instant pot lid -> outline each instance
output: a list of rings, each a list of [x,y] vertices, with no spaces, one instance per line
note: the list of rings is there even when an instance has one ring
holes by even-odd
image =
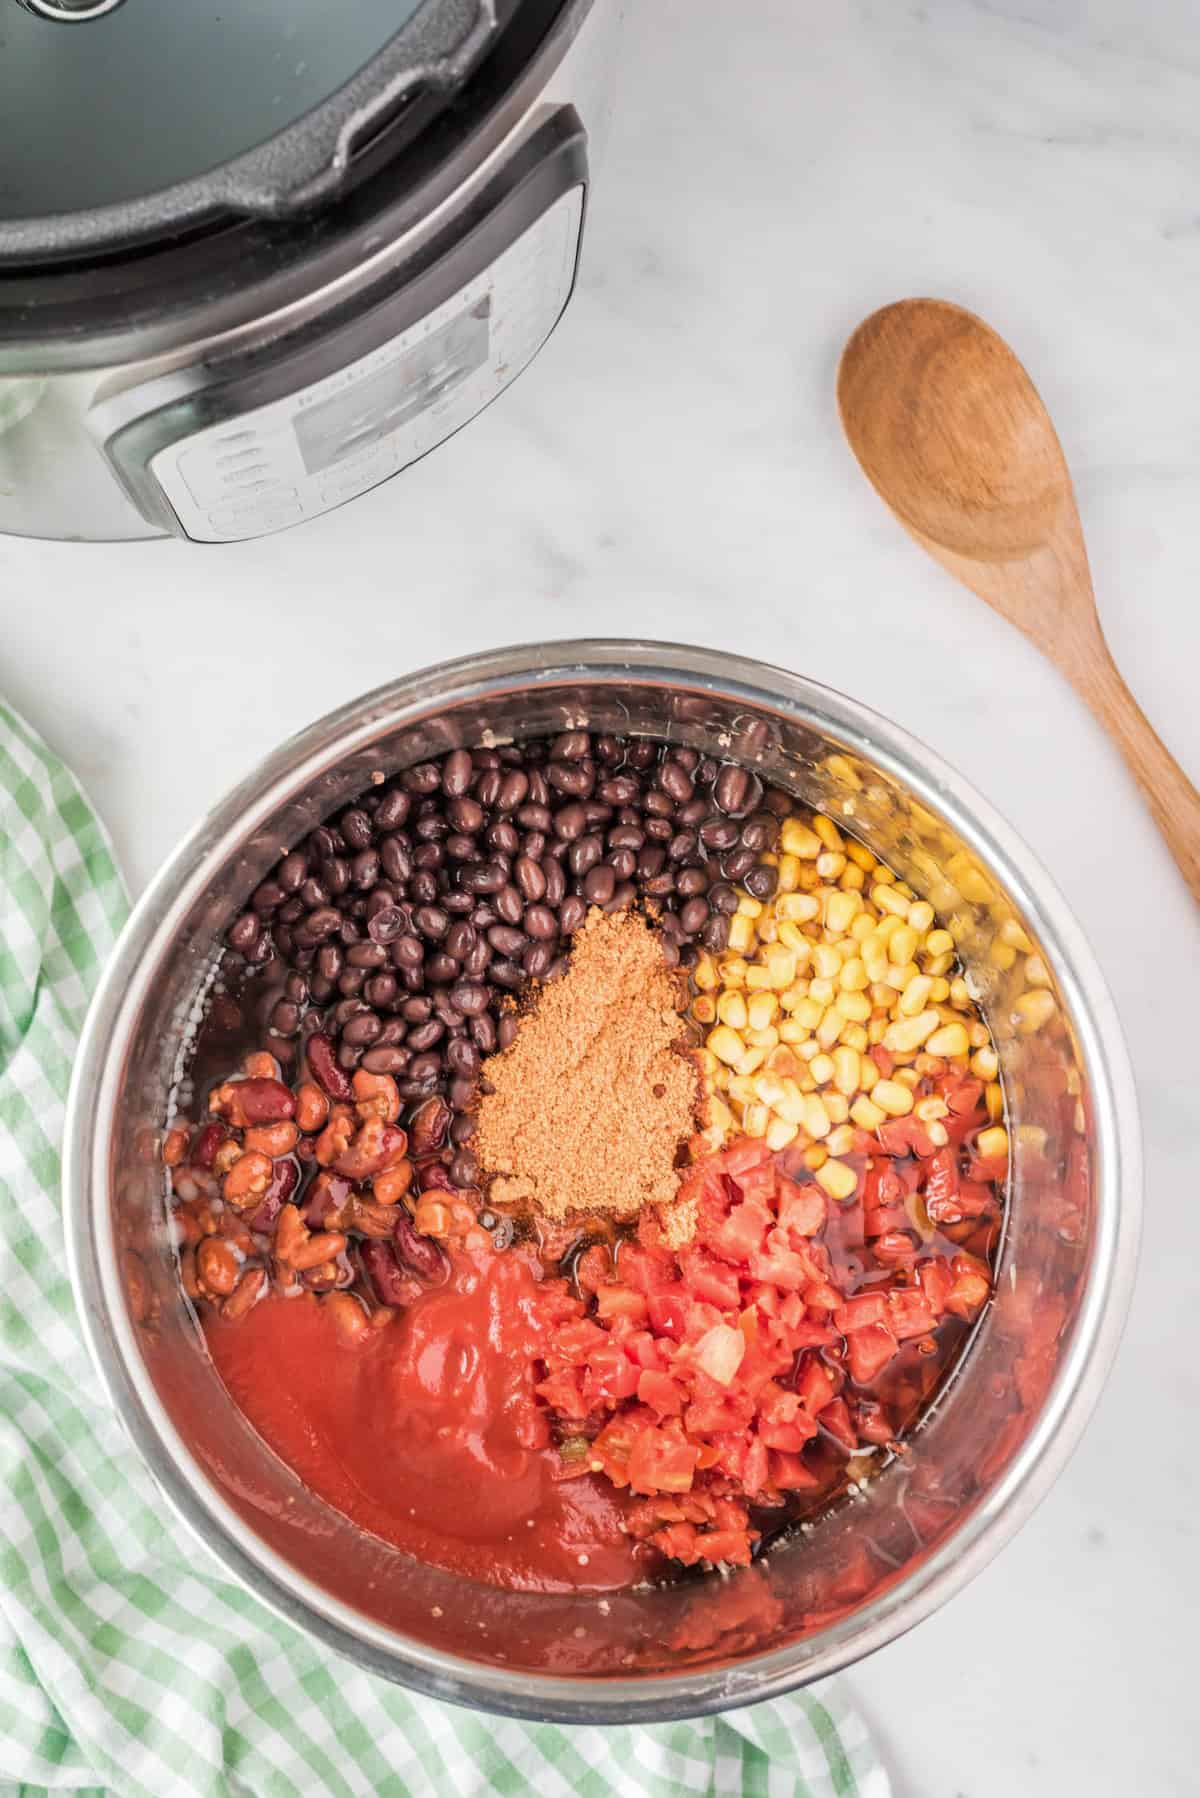
[[[319,202],[336,189],[354,150],[419,92],[451,95],[478,61],[516,2],[503,0],[124,0],[114,11],[68,24],[50,22],[11,0],[0,0],[0,261],[70,257],[180,232],[219,214],[282,215]]]

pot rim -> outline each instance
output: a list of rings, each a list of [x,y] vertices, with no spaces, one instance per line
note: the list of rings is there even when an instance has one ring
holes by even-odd
[[[365,1669],[429,1695],[518,1717],[581,1723],[656,1722],[768,1700],[840,1669],[900,1636],[962,1588],[1027,1519],[1065,1465],[1091,1415],[1116,1351],[1134,1284],[1141,1208],[1141,1139],[1135,1084],[1115,1005],[1082,930],[1044,869],[1011,826],[954,770],[917,739],[859,702],[799,675],[717,650],[639,640],[584,639],[506,647],[434,665],[385,684],[323,717],[273,751],[187,834],[139,899],[102,976],[84,1025],[67,1104],[63,1159],[64,1217],[68,1266],[87,1345],[109,1399],[170,1506],[227,1570],[277,1613]],[[1073,1335],[1041,1412],[1000,1481],[919,1567],[858,1611],[817,1634],[726,1668],[627,1678],[519,1674],[432,1648],[379,1625],[342,1603],[253,1536],[209,1480],[170,1420],[145,1371],[125,1306],[108,1212],[108,1167],[114,1088],[147,978],[180,918],[207,883],[207,871],[293,794],[388,729],[503,693],[583,681],[612,686],[642,682],[721,695],[827,731],[897,779],[921,803],[942,816],[1013,894],[1052,962],[1093,1087],[1092,1137],[1098,1148],[1095,1247]]]

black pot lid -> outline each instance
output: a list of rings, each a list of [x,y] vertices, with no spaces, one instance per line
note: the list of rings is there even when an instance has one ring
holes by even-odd
[[[496,0],[124,0],[100,15],[55,23],[26,6],[71,7],[87,0],[0,0],[0,259],[71,255],[174,232],[220,213],[281,215],[315,203],[337,188],[353,148],[419,89],[454,90],[482,55],[496,27]]]

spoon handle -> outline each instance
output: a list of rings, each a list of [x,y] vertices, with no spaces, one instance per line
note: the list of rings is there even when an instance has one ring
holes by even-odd
[[[1200,794],[1155,732],[1101,639],[1098,653],[1088,658],[1086,669],[1079,667],[1073,682],[1116,744],[1139,785],[1159,829],[1194,898],[1200,903]]]

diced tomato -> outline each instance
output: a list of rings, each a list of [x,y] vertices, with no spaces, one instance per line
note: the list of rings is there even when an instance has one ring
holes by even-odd
[[[902,1227],[909,1221],[907,1212],[902,1205],[882,1205],[866,1211],[864,1215],[864,1231],[867,1239],[875,1238]]]
[[[580,1364],[594,1351],[604,1346],[607,1341],[607,1333],[596,1324],[586,1318],[579,1318],[561,1324],[554,1334],[554,1348],[556,1355],[565,1361]]]
[[[578,1420],[586,1416],[589,1406],[583,1401],[581,1376],[576,1370],[568,1369],[551,1375],[536,1386],[537,1393],[551,1409],[567,1419]]]
[[[821,1428],[849,1452],[854,1453],[858,1446],[858,1439],[848,1406],[843,1399],[837,1398],[822,1409],[817,1420]]]
[[[813,1289],[813,1283],[809,1282],[805,1289],[804,1298],[797,1292],[788,1293],[780,1303],[777,1314],[780,1326],[789,1332],[799,1327],[805,1319],[809,1294]]]
[[[799,1454],[776,1451],[771,1451],[769,1464],[771,1483],[780,1490],[796,1490],[811,1489],[819,1485],[818,1477],[804,1464]]]
[[[628,1464],[630,1485],[633,1490],[646,1493],[662,1492],[685,1492],[692,1487],[698,1450],[682,1436],[669,1435],[666,1431],[652,1427],[639,1432],[631,1448]]]
[[[678,1561],[685,1566],[695,1565],[703,1558],[700,1543],[700,1537],[695,1525],[687,1522],[669,1524],[651,1535],[649,1539],[662,1554]]]
[[[720,1157],[724,1172],[740,1184],[742,1176],[752,1169],[770,1162],[772,1154],[762,1139],[742,1137],[725,1150]]]
[[[872,1323],[886,1323],[888,1313],[887,1299],[882,1292],[871,1292],[857,1295],[847,1300],[834,1314],[834,1324],[839,1331],[845,1333]]]
[[[727,1260],[737,1263],[748,1263],[751,1257],[761,1249],[768,1229],[774,1221],[766,1206],[758,1201],[743,1201],[733,1207],[711,1238],[711,1243],[716,1252]]]
[[[827,1201],[825,1195],[814,1182],[798,1187],[785,1182],[780,1194],[779,1219],[781,1226],[799,1236],[807,1238],[817,1235],[825,1226],[827,1215]]]
[[[663,1347],[655,1336],[648,1330],[634,1330],[623,1336],[622,1345],[626,1353],[639,1367],[659,1371],[666,1367],[666,1356]]]
[[[686,1334],[688,1318],[694,1301],[680,1282],[672,1286],[660,1288],[647,1296],[647,1305],[650,1325],[655,1332],[682,1341]]]
[[[988,1298],[991,1288],[990,1278],[987,1268],[970,1255],[960,1254],[954,1256],[951,1264],[954,1280],[945,1302],[945,1309],[967,1321],[971,1321]]]
[[[646,1295],[631,1287],[614,1284],[601,1286],[596,1293],[597,1315],[605,1321],[610,1322],[618,1318],[628,1319],[634,1326],[645,1325],[648,1314]]]
[[[613,1268],[611,1255],[606,1246],[595,1242],[585,1250],[575,1264],[575,1279],[582,1292],[597,1292],[612,1276]]]
[[[735,1310],[740,1304],[739,1280],[735,1269],[701,1248],[691,1247],[680,1251],[679,1260],[684,1282],[696,1296],[722,1309]]]
[[[773,1244],[768,1250],[752,1252],[749,1257],[750,1270],[756,1279],[795,1292],[808,1283],[811,1272],[811,1265],[806,1257],[789,1248]],[[773,1231],[772,1236],[777,1238],[781,1233]]]
[[[898,1350],[898,1344],[891,1330],[882,1324],[871,1324],[850,1332],[846,1338],[851,1378],[859,1385],[869,1384]]]
[[[752,1560],[751,1545],[751,1533],[743,1530],[711,1530],[701,1533],[697,1539],[701,1557],[713,1565],[723,1564],[739,1566],[749,1566]]]
[[[890,1327],[898,1340],[927,1335],[934,1329],[936,1322],[928,1300],[920,1289],[903,1288],[890,1291],[887,1302]]]
[[[637,1394],[639,1383],[639,1367],[626,1355],[621,1344],[610,1343],[591,1354],[583,1384],[583,1394],[589,1410],[603,1404],[611,1407]]]
[[[618,1253],[617,1269],[620,1280],[626,1285],[647,1294],[673,1282],[677,1276],[674,1256],[668,1251],[661,1249],[648,1249],[638,1243],[627,1240],[621,1243]]]
[[[713,1394],[696,1397],[688,1406],[684,1414],[684,1426],[693,1438],[707,1437],[746,1429],[753,1417],[754,1407],[746,1395],[740,1393],[726,1394],[714,1387]]]
[[[835,1383],[828,1370],[815,1354],[806,1356],[796,1382],[796,1392],[805,1410],[811,1415],[816,1415],[834,1398],[836,1390]]]
[[[940,1094],[952,1113],[962,1116],[971,1114],[980,1105],[983,1095],[983,1084],[980,1080],[955,1074],[947,1074],[940,1077],[938,1083]]]
[[[918,1244],[914,1236],[902,1230],[891,1230],[883,1234],[873,1242],[872,1251],[877,1262],[884,1267],[905,1267],[914,1262],[918,1252]]]
[[[678,1416],[683,1410],[684,1394],[680,1385],[666,1373],[648,1368],[641,1370],[637,1385],[638,1400],[664,1416]]]
[[[810,1310],[825,1312],[835,1312],[842,1303],[842,1293],[829,1281],[822,1280],[810,1283],[804,1290],[804,1305]]]
[[[878,1127],[877,1134],[880,1146],[887,1155],[900,1156],[910,1153],[922,1158],[932,1155],[936,1147],[923,1121],[911,1115],[900,1118],[887,1120]]]
[[[946,1300],[954,1284],[954,1277],[944,1258],[937,1257],[919,1263],[917,1272],[921,1288],[936,1319],[945,1310]]]
[[[875,1063],[883,1077],[888,1078],[894,1070],[894,1060],[892,1054],[880,1043],[872,1046],[869,1051],[871,1058]]]

